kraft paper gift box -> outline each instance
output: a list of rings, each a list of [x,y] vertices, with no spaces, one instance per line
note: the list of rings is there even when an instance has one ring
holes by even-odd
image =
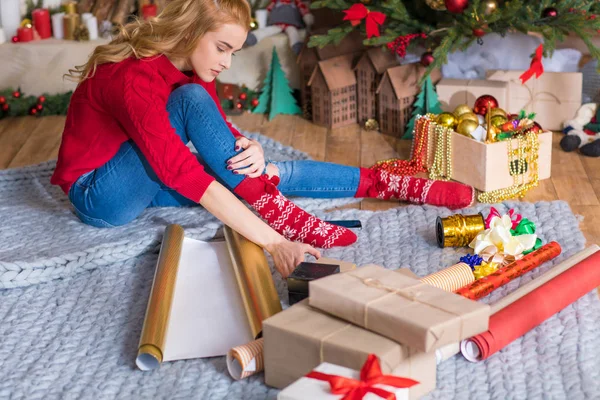
[[[455,343],[488,330],[490,307],[429,285],[418,280],[376,265],[369,265],[353,271],[324,278],[310,283],[309,305],[420,351],[431,351],[451,343]]]
[[[356,370],[360,370],[370,354],[375,354],[379,359],[383,373],[410,378],[421,383],[409,389],[411,399],[416,399],[436,388],[436,361],[434,352],[425,353],[410,349],[389,339],[326,314],[309,306],[306,299],[263,321],[265,383],[270,386],[282,389],[304,376],[323,362],[327,362]]]
[[[277,399],[280,400],[304,400],[308,399],[315,400],[339,400],[346,396],[342,394],[337,395],[331,393],[331,386],[327,381],[319,380],[308,377],[302,377],[279,393]],[[329,363],[322,363],[312,371],[348,378],[356,380],[360,380],[360,371]],[[382,384],[377,384],[372,387],[381,389],[394,394],[396,400],[409,400],[409,388],[398,388]],[[361,400],[380,400],[383,398],[372,393],[367,393]]]
[[[451,152],[452,174],[451,179],[474,187],[483,192],[511,187],[515,181],[515,177],[510,174],[508,150],[509,146],[508,140],[491,143],[485,143],[452,131],[451,136]],[[538,134],[539,146],[537,167],[538,179],[541,180],[550,178],[551,174],[552,144],[552,132],[547,131]],[[429,151],[427,167],[432,168],[436,147],[436,138],[428,141]],[[534,168],[527,167],[523,177],[518,176],[518,181],[530,182],[533,177]],[[512,151],[517,151],[519,144],[518,139],[512,139],[510,144]],[[448,161],[443,159],[442,165],[444,172]],[[516,156],[511,156],[511,160],[517,160]]]
[[[545,72],[538,78],[532,77],[524,85],[519,78],[523,71],[488,70],[486,74],[487,78],[496,81],[506,81],[509,85],[509,97],[508,104],[505,109],[500,102],[500,107],[511,113],[518,113],[521,109],[536,113],[535,121],[539,123],[544,130],[561,130],[565,121],[573,118],[580,107],[582,102],[582,74],[578,72]]]
[[[506,109],[509,99],[509,84],[500,80],[489,80],[441,79],[436,86],[437,95],[444,111],[452,112],[458,105],[465,104],[472,108],[477,98],[486,94],[494,96],[498,101],[500,108]]]

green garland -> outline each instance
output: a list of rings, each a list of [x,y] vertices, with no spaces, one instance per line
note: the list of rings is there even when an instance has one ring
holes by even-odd
[[[72,93],[72,91],[65,93],[52,95],[45,93],[40,96],[25,95],[18,90],[11,89],[0,90],[0,119],[11,117],[33,115],[39,116],[58,115],[66,115]],[[14,95],[18,93],[18,97]],[[34,108],[36,111],[32,111]]]

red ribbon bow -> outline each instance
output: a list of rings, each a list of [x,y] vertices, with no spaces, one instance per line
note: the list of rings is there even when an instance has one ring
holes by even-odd
[[[536,50],[535,54],[530,64],[530,68],[521,75],[520,78],[523,84],[526,82],[535,74],[537,79],[543,74],[544,70],[542,62],[543,52],[543,46],[541,43]]]
[[[369,392],[381,397],[386,400],[396,400],[395,394],[380,388],[372,387],[377,384],[383,384],[400,388],[409,388],[419,383],[412,379],[382,374],[379,362],[377,358],[374,354],[370,354],[367,359],[360,372],[360,380],[335,375],[331,375],[313,371],[306,375],[305,377],[326,381],[330,384],[332,394],[345,395],[341,400],[361,400]]]
[[[522,215],[515,212],[513,208],[508,211],[508,215],[510,216],[512,224],[511,229],[514,229],[518,226],[522,219]],[[497,217],[502,218],[502,217],[497,210],[493,207],[490,208],[490,212],[489,214],[485,220],[485,228],[489,230],[491,221],[494,217]]]
[[[386,19],[386,15],[380,12],[368,10],[364,4],[359,3],[353,5],[347,10],[344,11],[345,15],[344,20],[349,20],[353,26],[360,24],[362,20],[366,18],[366,28],[367,38],[371,38],[373,36],[380,36],[378,25],[382,25]]]

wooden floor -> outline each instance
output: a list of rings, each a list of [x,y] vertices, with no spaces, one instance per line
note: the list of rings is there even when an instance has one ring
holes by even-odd
[[[409,158],[410,142],[391,138],[372,131],[366,131],[356,125],[330,130],[315,125],[297,116],[277,116],[273,121],[268,121],[261,115],[245,113],[231,118],[240,128],[251,131],[258,131],[284,144],[309,153],[314,159],[356,166],[368,167],[378,160],[394,157]],[[555,200],[559,199],[567,201],[575,213],[584,216],[581,228],[589,243],[600,243],[600,158],[583,157],[576,153],[565,153],[559,147],[560,134],[556,133],[554,139],[552,170],[552,178],[541,182],[539,187],[533,190],[525,197],[525,201]],[[65,118],[59,116],[39,117],[23,117],[0,120],[0,169],[19,167],[57,158],[60,140]],[[381,210],[398,206],[398,202],[386,202],[370,199],[350,207],[358,207],[368,210]]]

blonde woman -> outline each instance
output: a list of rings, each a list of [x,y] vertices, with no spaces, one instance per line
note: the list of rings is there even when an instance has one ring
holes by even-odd
[[[224,223],[267,250],[273,257],[277,269],[285,278],[307,253],[320,258],[320,253],[313,246],[324,248],[350,245],[356,241],[356,235],[348,229],[331,225],[305,212],[282,195],[277,186],[286,194],[316,197],[376,196],[383,198],[391,197],[454,206],[466,206],[471,201],[472,189],[462,185],[437,187],[437,183],[421,180],[399,187],[397,177],[382,177],[364,169],[309,161],[294,161],[266,164],[262,147],[258,142],[245,138],[227,122],[216,95],[215,78],[231,65],[232,59],[245,42],[250,22],[250,10],[246,0],[172,0],[158,17],[150,21],[127,24],[111,43],[97,47],[87,63],[70,71],[70,76],[80,81],[71,101],[52,183],[60,186],[68,196],[78,217],[85,223],[98,227],[111,227],[127,224],[151,206],[187,206],[200,204]],[[456,190],[469,199],[455,204],[446,204]],[[267,223],[256,216],[237,197],[247,201]],[[198,158],[185,146],[190,140],[198,151]]]

